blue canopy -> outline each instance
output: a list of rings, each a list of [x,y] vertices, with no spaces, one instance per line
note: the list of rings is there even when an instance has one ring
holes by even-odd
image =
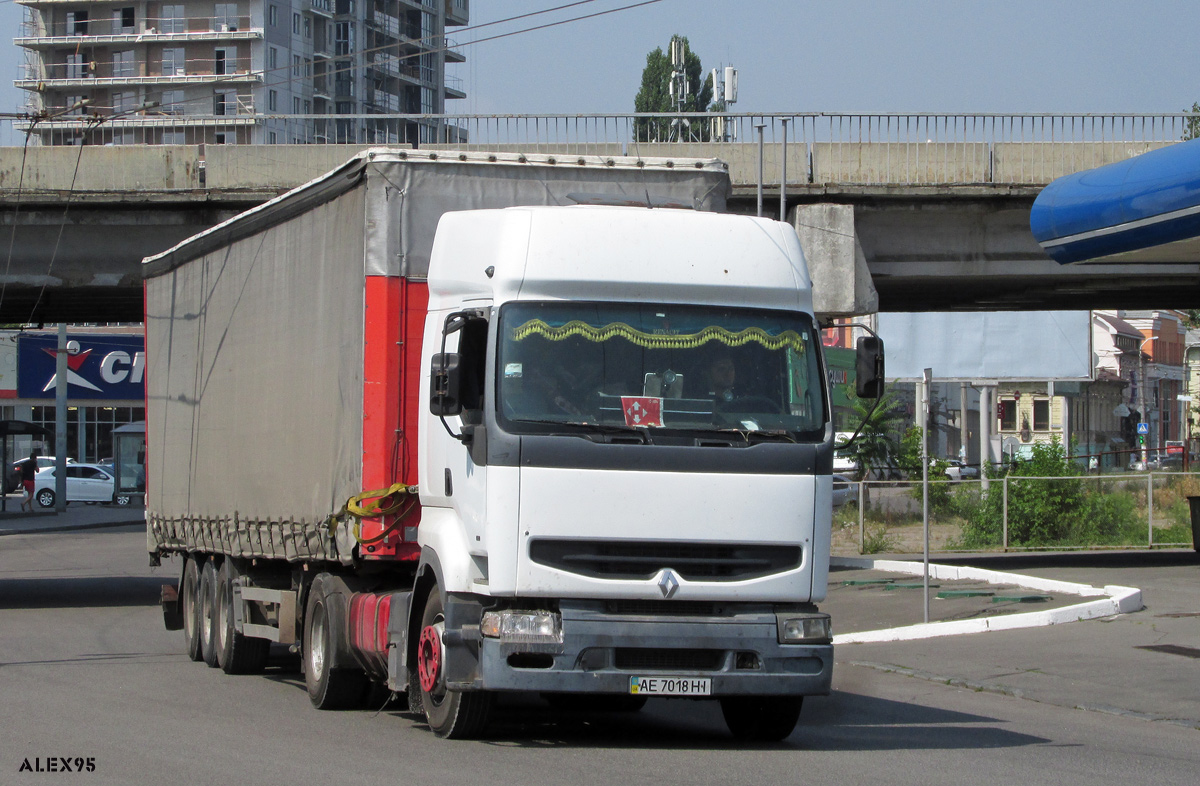
[[[1156,150],[1122,161],[1063,177],[1051,182],[1037,197],[1031,210],[1030,226],[1036,240],[1055,261],[1066,264],[1200,238],[1200,138]],[[1197,261],[1190,249],[1187,256],[1174,261],[1186,262]]]

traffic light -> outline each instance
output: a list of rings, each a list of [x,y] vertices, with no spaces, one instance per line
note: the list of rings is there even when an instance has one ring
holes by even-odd
[[[1145,444],[1145,440],[1146,438],[1144,434],[1139,434],[1138,437],[1138,442],[1139,446],[1144,446]]]

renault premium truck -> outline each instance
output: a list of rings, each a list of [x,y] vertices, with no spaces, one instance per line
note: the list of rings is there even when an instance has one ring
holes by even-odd
[[[729,181],[720,162],[421,153],[375,149],[335,171],[146,260],[147,426],[147,526],[150,557],[180,556],[180,584],[163,587],[167,626],[183,628],[187,655],[234,674],[262,670],[272,642],[299,651],[310,700],[320,710],[360,706],[372,685],[403,694],[439,737],[481,734],[498,694],[539,693],[553,703],[634,710],[651,697],[717,700],[735,737],[777,740],[793,732],[804,696],[829,693],[833,661],[830,619],[815,606],[825,595],[830,545],[833,439],[826,376],[804,259],[794,230],[781,222],[721,213]],[[866,345],[860,354],[860,387],[881,375],[881,348]]]

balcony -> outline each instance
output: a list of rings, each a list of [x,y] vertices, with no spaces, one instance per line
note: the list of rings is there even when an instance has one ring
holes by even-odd
[[[457,77],[448,76],[444,77],[443,96],[446,99],[461,99],[466,98],[466,94],[462,87],[464,87],[462,79]]]
[[[23,31],[27,34],[14,38],[15,44],[29,49],[44,50],[65,47],[192,41],[247,40],[263,39],[263,28],[250,28],[250,17],[231,17],[144,18],[139,20],[135,28],[121,26],[120,20],[100,19],[73,23],[69,25],[64,22],[46,26],[25,25]]]
[[[14,81],[17,87],[28,90],[159,85],[180,85],[213,83],[230,84],[251,84],[262,82],[262,73],[249,71],[249,56],[226,62],[219,68],[214,60],[191,61],[183,67],[175,66],[165,68],[161,62],[149,63],[144,61],[126,62],[36,63],[27,66],[24,79]],[[168,73],[148,74],[147,69],[164,71]]]
[[[457,49],[458,45],[456,41],[447,38],[443,40],[446,48],[444,54],[446,63],[465,63],[466,59],[462,52]]]
[[[393,38],[399,38],[401,25],[398,18],[387,14],[381,11],[372,9],[373,16],[367,17],[366,22],[367,26],[384,33]]]
[[[312,13],[332,19],[334,14],[333,4],[332,0],[306,0],[304,8]]]

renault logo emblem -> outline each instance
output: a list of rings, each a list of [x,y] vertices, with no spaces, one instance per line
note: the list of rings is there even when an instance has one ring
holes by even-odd
[[[679,582],[672,570],[668,569],[663,571],[657,584],[664,597],[670,599],[679,588]]]

